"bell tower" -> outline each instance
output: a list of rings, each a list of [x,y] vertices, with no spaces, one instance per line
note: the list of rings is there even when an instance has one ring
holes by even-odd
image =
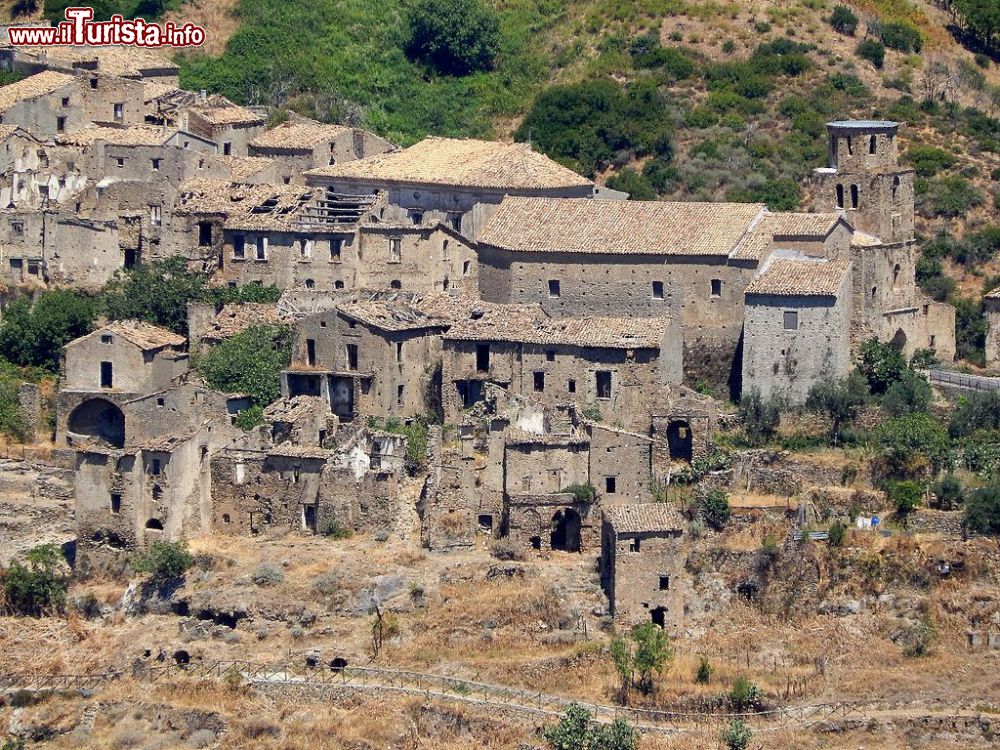
[[[899,123],[889,121],[858,120],[827,122],[829,144],[829,166],[814,170],[814,178],[817,185],[816,207],[820,212],[842,210],[846,220],[857,230],[878,238],[884,244],[910,242],[914,237],[914,170],[900,167],[898,160],[897,135]]]

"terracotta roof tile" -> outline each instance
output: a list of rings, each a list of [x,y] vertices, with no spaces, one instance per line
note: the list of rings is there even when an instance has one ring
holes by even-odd
[[[430,137],[408,148],[311,170],[306,175],[363,180],[388,184],[423,184],[517,190],[591,186],[592,181],[560,165],[543,154],[533,151],[527,144]]]
[[[804,237],[825,237],[842,220],[842,215],[836,212],[822,213],[772,213],[765,216],[762,222],[762,227],[777,237],[783,236]]]
[[[153,350],[168,347],[179,347],[185,343],[185,338],[169,330],[142,321],[130,320],[115,321],[76,341],[106,332],[115,334],[144,350]]]
[[[428,328],[446,328],[456,320],[468,316],[473,308],[485,304],[474,298],[438,293],[424,295],[403,293],[388,293],[381,292],[362,296],[338,305],[337,309],[343,314],[384,331],[418,330]]]
[[[44,71],[0,88],[0,112],[5,112],[18,103],[51,93],[76,81],[75,77],[68,74],[52,71]]]
[[[233,336],[253,325],[279,324],[281,321],[276,304],[256,303],[233,303],[224,305],[202,336],[203,339],[222,340]]]
[[[543,252],[728,256],[746,234],[752,223],[765,208],[758,204],[591,200],[506,197],[484,227],[479,239],[480,243],[516,252]]]
[[[604,509],[604,518],[612,527],[616,533],[627,533],[631,534],[647,532],[682,531],[688,526],[682,515],[673,507],[664,503],[641,503],[609,506]]]
[[[849,270],[850,262],[846,260],[840,261],[831,261],[774,259],[766,268],[746,289],[746,294],[758,294],[792,296],[836,296],[841,287],[845,273]]]
[[[43,64],[51,64],[71,68],[77,63],[96,63],[97,72],[109,75],[123,77],[137,77],[148,71],[164,71],[170,74],[176,74],[179,69],[177,65],[161,54],[151,49],[132,46],[76,47],[51,47],[21,48],[22,52],[33,55]]]
[[[90,125],[80,130],[67,134],[61,134],[56,138],[57,142],[64,145],[89,146],[98,141],[102,141],[116,145],[139,146],[159,146],[164,144],[171,136],[175,134],[176,130],[152,126],[111,127],[95,125]]]
[[[189,112],[194,113],[202,119],[212,125],[222,126],[243,125],[264,125],[266,118],[234,103],[230,102],[222,106],[193,106],[189,108]]]
[[[274,149],[309,149],[322,142],[332,140],[352,128],[344,126],[310,121],[303,122],[285,122],[263,132],[250,141],[250,146],[255,148]]]
[[[258,174],[273,164],[274,160],[269,158],[261,157],[224,155],[215,157],[230,168],[231,179],[235,182],[242,182]]]

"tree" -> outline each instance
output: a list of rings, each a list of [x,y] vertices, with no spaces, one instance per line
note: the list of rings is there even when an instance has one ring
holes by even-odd
[[[907,369],[898,381],[890,385],[883,398],[883,405],[891,416],[900,416],[910,413],[926,412],[932,400],[933,392],[929,382],[917,372]]]
[[[108,285],[105,297],[105,308],[107,316],[113,320],[137,319],[164,327],[182,335],[187,334],[187,305],[192,302],[206,300],[209,294],[206,277],[187,268],[187,260],[179,255],[169,258],[139,265],[115,277]]]
[[[839,5],[834,8],[830,18],[830,23],[833,29],[842,34],[850,36],[854,36],[858,23],[858,19],[855,13],[848,7],[843,5]]]
[[[96,313],[96,305],[92,297],[79,293],[65,290],[51,290],[42,292],[33,300],[26,296],[19,297],[9,304],[4,311],[3,321],[0,325],[0,354],[11,362],[24,366],[37,366],[54,373],[59,371],[62,347],[67,343],[91,331]]]
[[[943,510],[951,510],[962,504],[963,498],[963,488],[961,483],[957,477],[952,473],[948,473],[938,481],[934,487],[935,499],[935,506]]]
[[[255,406],[265,407],[280,397],[280,372],[289,365],[291,354],[291,334],[288,326],[272,325],[254,325],[217,345],[196,361],[197,370],[213,388],[226,392],[244,394],[249,397]]]
[[[906,363],[901,353],[889,343],[885,343],[873,338],[864,342],[859,350],[857,369],[866,378],[871,392],[875,394],[882,394],[886,392],[887,388],[901,378],[906,369]]]
[[[885,52],[885,46],[880,42],[873,39],[865,39],[858,47],[856,51],[858,56],[871,62],[876,68],[880,69],[884,66]]]
[[[730,518],[731,511],[727,494],[719,488],[713,488],[704,495],[699,502],[698,511],[701,518],[709,527],[717,531],[721,531]]]
[[[193,558],[188,551],[185,541],[170,542],[161,540],[153,542],[149,550],[133,559],[132,566],[136,573],[149,574],[152,580],[161,583],[182,576],[193,563]]]
[[[0,573],[0,584],[4,593],[5,608],[16,614],[36,617],[62,610],[65,604],[67,585],[67,578],[61,569],[65,562],[61,549],[54,544],[44,544],[35,547],[27,553],[25,563],[14,562],[5,570]]]
[[[972,392],[959,398],[952,414],[949,426],[949,434],[953,437],[963,437],[968,436],[979,430],[1000,430],[1000,392],[995,391]]]
[[[874,440],[888,476],[903,478],[916,475],[929,476],[942,468],[947,462],[951,448],[947,432],[933,417],[925,413],[912,413],[886,421],[875,431]]]
[[[654,675],[662,673],[667,670],[672,662],[674,654],[669,636],[665,630],[652,622],[648,622],[635,626],[626,638],[617,635],[610,644],[610,651],[617,670],[622,681],[622,699],[626,703],[630,689],[635,688],[647,694],[652,691]]]
[[[760,707],[763,697],[762,692],[757,684],[748,680],[743,677],[738,677],[733,684],[729,694],[729,699],[732,706],[736,711],[753,711]]]
[[[780,406],[777,400],[772,397],[765,401],[761,396],[759,389],[754,388],[748,393],[742,396],[739,407],[739,416],[748,440],[752,446],[764,445],[775,434],[780,422]]]
[[[1000,6],[993,0],[951,0],[950,6],[953,12],[964,24],[966,29],[982,44],[986,47],[995,50],[1000,48]]]
[[[853,421],[862,406],[866,403],[869,394],[866,380],[859,372],[853,372],[842,380],[825,380],[815,384],[809,390],[805,406],[807,410],[826,415],[831,423],[830,433],[833,443],[837,442],[843,423]]]
[[[988,486],[974,491],[967,497],[965,505],[965,517],[964,522],[967,529],[974,532],[996,536],[1000,536],[1000,484],[995,483]]]
[[[542,735],[552,750],[635,750],[638,746],[638,732],[622,719],[616,719],[611,724],[603,726],[593,721],[590,712],[577,704],[569,704],[562,719],[556,724],[542,729]]]
[[[749,726],[741,719],[734,719],[720,735],[720,739],[728,750],[747,750],[753,737],[753,733]]]
[[[923,486],[919,482],[912,480],[906,480],[890,483],[888,489],[889,496],[895,507],[897,514],[904,517],[908,515],[920,506],[923,495]]]
[[[492,6],[480,0],[417,0],[410,13],[409,22],[409,38],[406,44],[407,53],[413,58],[426,60],[441,74],[461,76],[477,71],[490,70],[500,49],[501,35],[499,16]]]

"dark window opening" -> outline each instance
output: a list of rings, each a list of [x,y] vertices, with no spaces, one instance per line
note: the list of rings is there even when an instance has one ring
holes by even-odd
[[[662,281],[653,281],[652,284],[652,299],[657,300],[664,300],[664,287]]]
[[[403,408],[405,404],[405,389],[404,385],[398,385],[397,388],[397,407]]]
[[[596,371],[595,376],[597,398],[602,399],[610,399],[612,390],[612,375],[610,371]]]
[[[479,514],[477,520],[478,526],[485,531],[492,532],[493,528],[493,516],[488,514]]]
[[[556,298],[560,297],[561,293],[560,284],[560,280],[548,280],[548,291],[549,297]]]
[[[478,344],[476,348],[476,365],[477,371],[485,372],[489,370],[490,362],[490,348],[489,344]]]
[[[340,239],[330,239],[330,260],[338,262],[341,260],[342,240]]]
[[[57,120],[56,124],[56,128],[58,132],[64,132],[66,123],[66,117],[60,116],[55,119]]]
[[[211,222],[198,222],[198,228],[199,246],[205,247],[206,246],[210,246],[212,242],[212,226]]]
[[[651,620],[653,624],[663,628],[666,626],[666,607],[658,607],[650,611]]]
[[[551,362],[555,361],[555,351],[553,350],[547,350],[546,353],[546,361]]]
[[[576,393],[576,380],[570,379],[567,384],[567,388],[569,393]]]
[[[151,518],[146,522],[145,527],[147,529],[158,530],[163,531],[163,524],[159,519],[155,518]]]
[[[869,142],[869,154],[876,154],[877,150],[877,137],[871,134]]]
[[[133,269],[137,264],[137,251],[133,249],[126,249],[124,252],[124,269]]]
[[[552,519],[551,526],[550,545],[551,549],[569,552],[581,552],[581,519],[578,513],[572,509],[564,509],[556,512]]]
[[[161,461],[157,458],[152,458],[150,464],[150,473],[155,476],[161,474]]]
[[[859,189],[857,185],[851,185],[850,191],[851,193],[851,205],[852,209],[857,209],[859,206]]]
[[[232,146],[231,142],[224,142],[223,147],[223,154],[229,156],[227,155],[231,155],[232,150]]]
[[[798,311],[783,311],[783,327],[787,330],[797,330],[798,326]]]
[[[116,515],[120,514],[121,510],[122,494],[113,493],[110,497],[110,510],[112,514]]]
[[[641,549],[641,540],[637,537],[630,539],[629,544],[628,551],[631,553],[639,553]]]
[[[113,363],[106,361],[100,362],[100,383],[102,388],[113,388]]]
[[[665,575],[659,575],[659,590],[664,591],[669,589],[669,584],[670,580],[669,576]]]
[[[233,255],[234,259],[245,259],[245,236],[241,234],[233,234]]]
[[[842,209],[845,207],[844,190],[844,186],[841,184],[836,185],[837,207]]]
[[[721,296],[722,290],[722,279],[711,279],[711,296],[716,297]]]
[[[316,363],[316,343],[314,339],[306,339],[307,359],[307,364],[313,367]]]
[[[605,482],[605,490],[607,494],[616,494],[616,477],[606,477]]]
[[[534,391],[539,392],[544,392],[544,372],[533,372],[533,387]]]
[[[348,369],[355,372],[358,368],[358,346],[354,344],[347,344],[346,346],[348,365]]]
[[[459,397],[462,402],[463,408],[469,408],[483,399],[483,385],[482,381],[474,380],[456,381],[456,386]]]
[[[395,289],[401,289],[401,281],[399,280],[392,280],[390,283],[390,288]]]
[[[541,537],[537,536],[530,537],[530,544],[534,550],[541,550]]]

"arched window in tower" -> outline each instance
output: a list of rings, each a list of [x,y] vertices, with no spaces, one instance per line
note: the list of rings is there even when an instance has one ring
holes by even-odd
[[[871,135],[869,141],[869,154],[875,155],[877,151],[877,138],[875,135]]]
[[[900,184],[900,179],[898,175],[893,177],[892,190],[892,199],[894,202],[897,201]]]
[[[845,207],[844,196],[844,187],[842,184],[838,184],[836,187],[837,207],[842,209]]]
[[[898,282],[901,270],[901,267],[899,263],[895,264],[893,269],[892,284],[894,289],[898,287]]]
[[[847,136],[847,146],[849,155],[853,155],[853,140],[852,136]]]
[[[851,185],[850,191],[851,193],[851,205],[852,209],[857,209],[859,206],[859,189],[857,185]]]
[[[871,297],[873,300],[876,299],[877,293],[877,287],[873,286],[871,290]]]

